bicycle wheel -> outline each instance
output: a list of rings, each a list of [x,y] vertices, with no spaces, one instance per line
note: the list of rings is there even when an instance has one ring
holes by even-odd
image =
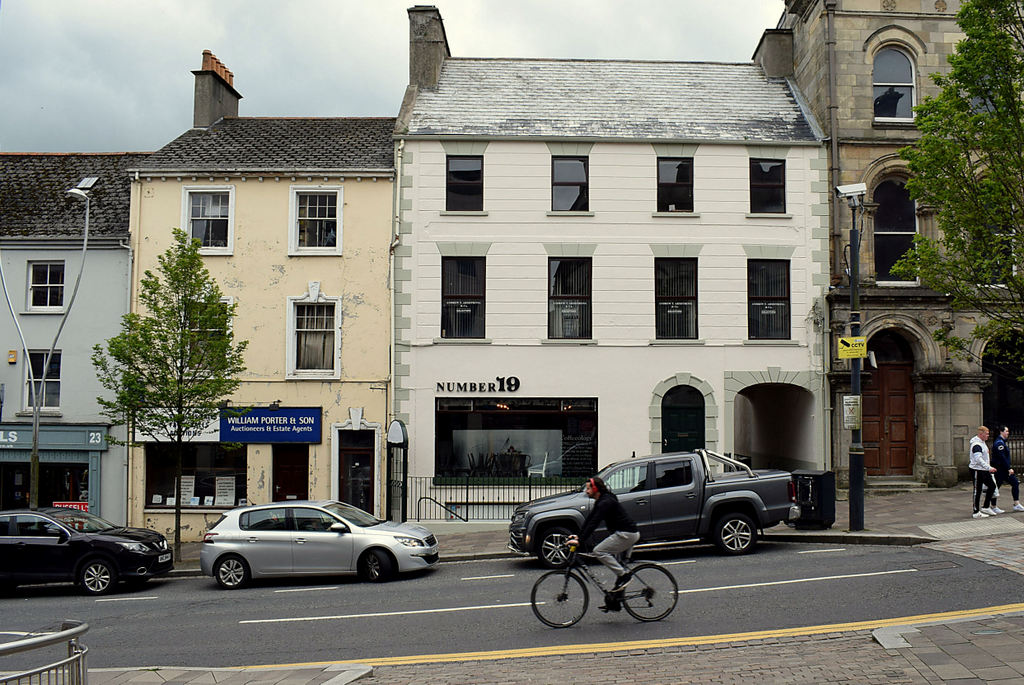
[[[561,628],[572,626],[580,620],[586,612],[589,602],[589,595],[585,583],[577,574],[562,570],[546,572],[534,584],[531,595],[531,607],[538,619],[550,627]]]
[[[658,621],[669,615],[675,608],[678,598],[677,584],[671,573],[663,567],[652,563],[639,564],[632,569],[633,579],[625,589],[622,602],[628,613],[640,621]]]

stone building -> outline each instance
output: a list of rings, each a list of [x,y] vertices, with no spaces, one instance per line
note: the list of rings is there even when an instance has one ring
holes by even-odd
[[[983,345],[976,345],[969,360],[956,358],[932,336],[943,327],[967,336],[978,318],[970,312],[953,312],[946,297],[891,273],[892,264],[911,246],[914,234],[937,235],[937,224],[932,211],[911,201],[904,186],[909,174],[898,150],[919,138],[912,108],[926,96],[937,93],[929,74],[948,70],[947,58],[962,35],[955,20],[960,0],[789,0],[777,28],[766,31],[754,57],[771,74],[794,79],[826,131],[830,185],[864,183],[867,187],[864,212],[857,217],[860,234],[861,334],[869,339],[863,379],[863,438],[867,475],[909,479],[934,485],[950,485],[966,474],[967,442],[983,418],[982,397],[988,378],[981,366]],[[833,198],[830,214],[830,255],[833,287],[828,298],[833,345],[829,373],[832,408],[832,465],[845,482],[851,431],[842,429],[841,400],[850,390],[850,363],[836,360],[835,340],[849,333],[849,247],[852,216],[845,200]]]

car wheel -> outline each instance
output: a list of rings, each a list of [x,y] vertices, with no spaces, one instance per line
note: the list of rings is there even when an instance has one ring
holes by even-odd
[[[568,529],[560,526],[555,526],[544,530],[537,544],[537,557],[546,568],[563,568],[568,560],[564,544],[567,538],[574,533]]]
[[[359,574],[365,580],[373,582],[382,582],[387,580],[393,575],[393,563],[388,554],[380,550],[370,550],[364,554],[359,563]]]
[[[737,512],[724,514],[714,525],[713,538],[714,542],[723,553],[731,555],[739,555],[752,552],[757,542],[757,530],[751,518],[745,514]]]
[[[101,595],[112,591],[117,581],[117,571],[112,563],[102,558],[95,558],[86,561],[79,570],[78,583],[87,594],[96,595]]]
[[[217,582],[222,588],[231,590],[240,588],[247,584],[250,578],[250,570],[245,560],[239,556],[233,555],[229,555],[219,559],[214,566],[213,574]]]

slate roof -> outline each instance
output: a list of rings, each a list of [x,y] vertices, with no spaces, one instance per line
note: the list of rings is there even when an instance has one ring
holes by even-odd
[[[130,180],[127,170],[140,165],[149,153],[114,153],[98,154],[76,153],[49,154],[45,153],[0,153],[0,236],[20,238],[81,238],[85,217],[84,202],[66,194],[66,190],[75,187],[84,177],[95,176],[99,178],[91,191],[90,212],[90,237],[127,238],[129,230]]]
[[[146,160],[144,170],[206,170],[235,171],[250,170],[283,171],[297,170],[392,169],[394,165],[393,131],[395,118],[301,118],[227,117],[206,128],[191,129],[166,145]]]
[[[622,138],[643,140],[817,142],[813,126],[799,106],[791,88],[784,79],[768,79],[759,66],[751,63],[661,62],[644,61],[446,58],[437,89],[420,89],[409,119],[407,135],[448,135]]]

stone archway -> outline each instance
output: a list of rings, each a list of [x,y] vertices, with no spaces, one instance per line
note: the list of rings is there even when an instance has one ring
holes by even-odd
[[[663,444],[663,434],[662,423],[664,398],[672,389],[678,386],[690,386],[702,395],[704,404],[704,440],[706,448],[710,450],[718,450],[718,432],[715,425],[718,415],[718,409],[714,399],[714,393],[711,385],[702,379],[685,372],[680,372],[658,383],[654,389],[649,407],[650,427],[650,454],[662,454]]]

